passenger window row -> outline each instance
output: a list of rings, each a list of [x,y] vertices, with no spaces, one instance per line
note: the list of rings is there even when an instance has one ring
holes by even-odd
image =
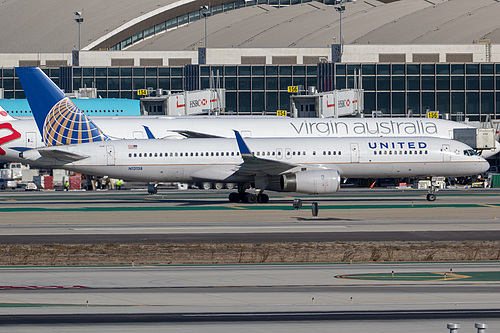
[[[121,110],[84,110],[84,112],[89,113],[111,113],[119,112],[122,113],[124,112],[122,108]],[[18,114],[27,113],[31,114],[33,112],[30,110],[11,110],[7,112],[10,114]]]
[[[215,157],[222,156],[239,156],[239,152],[184,152],[166,152],[164,153],[129,153],[128,156],[129,158],[136,157],[200,157],[210,157],[217,156]]]
[[[258,152],[254,152],[254,156],[282,156],[282,152],[281,151],[277,151],[277,153],[273,151],[271,152],[262,152],[256,151]],[[294,151],[286,150],[285,152],[287,156],[303,156],[307,155],[306,151]],[[342,155],[341,151],[323,151],[323,155]],[[316,156],[316,151],[313,151],[311,155]]]
[[[129,153],[128,156],[129,158],[136,157],[205,157],[234,156],[238,156],[241,154],[238,152],[186,152],[166,152],[164,153]],[[253,152],[254,156],[264,157],[269,156],[283,156],[283,151],[268,151],[266,152],[262,151]],[[306,151],[290,151],[288,150],[284,153],[288,156],[307,156]],[[327,156],[330,155],[336,156],[337,155],[342,155],[342,151],[323,151],[323,155]],[[313,150],[312,155],[316,156],[317,152]]]
[[[91,113],[100,113],[104,112],[113,113],[118,112],[122,113],[124,112],[123,109],[121,110],[87,110],[84,112]]]
[[[258,151],[253,153],[255,157],[256,156],[282,156],[282,151],[278,150],[276,153],[275,151],[269,152],[271,151],[264,152],[260,152]],[[303,155],[305,156],[306,155],[306,151],[294,151],[286,150],[286,155],[289,156],[293,155],[293,156],[297,155],[298,156]]]
[[[341,151],[323,151],[323,155],[341,155]],[[315,155],[315,152],[312,154]]]

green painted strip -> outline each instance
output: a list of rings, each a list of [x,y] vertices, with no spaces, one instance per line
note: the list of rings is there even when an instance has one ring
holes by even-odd
[[[133,266],[130,264],[102,265],[37,265],[4,265],[0,266],[0,269],[5,269],[22,268],[20,269],[32,268],[36,269],[41,268],[105,268],[112,267],[136,269],[141,268],[168,267],[228,267],[251,266],[261,266],[263,267],[274,266],[341,266],[364,265],[368,264],[371,266],[402,266],[410,264],[420,264],[423,262],[409,261],[402,261],[400,262],[355,262],[351,263],[347,262],[317,262],[319,263],[302,262],[292,263],[294,262],[278,263],[236,263],[214,264],[155,264],[147,265],[137,264]],[[469,263],[478,264],[500,264],[500,261],[493,261],[486,260],[484,261],[430,261],[425,264],[437,264],[441,265],[446,264],[465,264]]]
[[[401,273],[396,271],[393,275],[392,272],[363,274],[357,274],[338,276],[339,278],[348,279],[371,280],[398,281],[432,281],[436,280],[445,281],[453,281],[464,280],[478,282],[500,282],[500,271],[474,272],[453,272],[451,275],[450,272],[421,272]]]
[[[72,212],[91,212],[114,211],[217,211],[226,210],[237,211],[233,206],[185,206],[181,207],[175,206],[171,207],[155,206],[147,207],[74,207],[54,208],[32,207],[10,207],[0,208],[0,212]],[[485,204],[422,204],[378,205],[319,205],[320,210],[335,210],[368,209],[405,209],[412,208],[416,209],[421,208],[485,208]],[[245,210],[295,210],[291,205],[249,205],[244,206]],[[500,204],[488,204],[488,207],[500,207]],[[311,206],[306,206],[301,210],[306,210],[311,208]]]
[[[22,307],[20,308],[31,307],[61,307],[59,306],[68,307],[75,306],[82,307],[86,305],[81,305],[61,304],[47,304],[27,303],[0,303],[0,308],[9,308],[13,307],[15,308]]]
[[[87,305],[85,304],[56,304],[36,303],[0,303],[0,308],[24,308],[31,307],[29,308],[36,307],[87,307]],[[93,305],[89,304],[88,307],[98,307],[96,306],[105,307],[121,307],[138,306],[136,305]]]

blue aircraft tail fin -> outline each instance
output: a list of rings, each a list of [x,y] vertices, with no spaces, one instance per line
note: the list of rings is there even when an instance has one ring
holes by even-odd
[[[107,136],[64,94],[58,86],[37,67],[16,67],[16,73],[20,81],[40,132],[46,145],[51,146],[102,141],[109,140]]]

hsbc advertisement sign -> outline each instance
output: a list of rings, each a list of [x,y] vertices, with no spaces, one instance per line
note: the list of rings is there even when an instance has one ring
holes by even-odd
[[[189,108],[193,109],[194,108],[202,107],[207,106],[208,102],[209,101],[205,98],[201,99],[193,100],[189,101]]]
[[[322,107],[321,114],[326,117],[347,115],[351,115],[355,113],[357,109],[358,98],[357,97],[357,92],[353,90],[339,90],[325,93],[321,97],[322,101],[321,105]]]
[[[189,91],[182,93],[169,96],[168,104],[168,108],[169,114],[183,115],[198,114],[207,114],[212,110],[218,107],[218,100],[217,95],[214,91],[208,90],[201,91]]]

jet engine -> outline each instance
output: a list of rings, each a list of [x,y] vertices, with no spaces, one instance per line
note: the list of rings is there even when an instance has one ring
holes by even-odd
[[[286,174],[281,176],[280,182],[281,190],[284,191],[296,192],[310,194],[321,194],[334,193],[339,190],[341,178],[339,173],[337,170],[325,169],[320,170],[314,170],[302,171],[292,174]]]

